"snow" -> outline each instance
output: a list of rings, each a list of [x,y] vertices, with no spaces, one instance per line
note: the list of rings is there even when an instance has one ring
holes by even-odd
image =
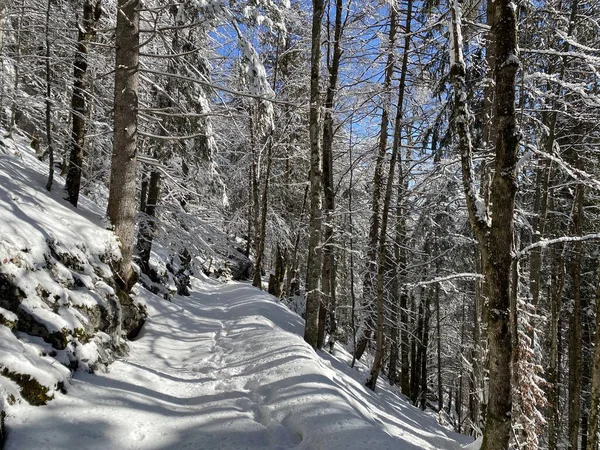
[[[462,49],[463,42],[462,33],[462,12],[460,4],[457,0],[453,0],[452,7],[454,15],[450,14],[450,24],[449,29],[451,30],[449,39],[450,43],[450,50],[449,54],[450,58],[450,68],[457,64],[464,67],[464,59]]]
[[[81,368],[87,368],[99,360],[99,353],[106,355],[106,351],[97,347],[104,337],[94,335],[91,322],[77,307],[83,310],[103,306],[113,291],[102,279],[113,277],[108,263],[119,256],[118,245],[112,233],[102,227],[103,211],[83,196],[80,201],[80,206],[77,210],[64,200],[63,179],[56,173],[54,188],[51,192],[46,191],[47,163],[39,161],[25,138],[16,135],[15,140],[0,138],[0,276],[7,281],[5,288],[19,290],[13,299],[5,295],[0,301],[0,315],[3,319],[0,328],[0,372],[6,370],[14,375],[28,375],[49,389],[50,395],[69,379],[71,371],[61,364],[78,363]],[[34,318],[38,330],[28,329],[32,334],[53,333],[59,338],[64,338],[64,349],[59,351],[39,337],[11,331],[6,325],[13,327],[19,320],[19,316]],[[6,378],[0,377],[0,402],[21,400],[18,388]],[[18,302],[18,309],[11,305],[12,300]]]
[[[193,279],[191,297],[175,297],[173,304],[137,287],[137,297],[146,303],[150,316],[137,340],[131,343],[131,355],[112,364],[109,373],[92,374],[77,372],[68,387],[68,395],[60,394],[46,406],[35,408],[22,403],[9,408],[7,450],[31,448],[58,449],[168,449],[342,449],[458,449],[471,439],[438,427],[433,414],[424,413],[407,403],[382,382],[374,393],[364,387],[365,367],[349,369],[350,356],[338,347],[335,356],[315,352],[302,340],[303,320],[270,296],[242,283],[216,284],[207,280]]]
[[[480,437],[479,438],[472,442],[473,443],[468,444],[463,447],[464,450],[479,450],[481,447],[483,439],[484,438]]]
[[[65,382],[70,374],[69,370],[65,367],[59,364],[55,364],[54,359],[47,357],[41,357],[38,351],[33,345],[29,345],[19,341],[15,335],[6,327],[0,325],[0,368],[6,368],[10,372],[29,375],[51,391],[56,387],[57,382]],[[2,385],[0,380],[0,391]]]
[[[136,285],[135,299],[147,305],[149,317],[128,356],[113,363],[106,373],[85,373],[107,352],[113,337],[97,330],[89,340],[79,340],[78,329],[90,329],[89,319],[73,306],[86,309],[102,304],[115,293],[106,281],[111,273],[108,263],[119,255],[114,235],[103,227],[104,212],[83,196],[77,209],[71,207],[63,198],[63,180],[57,175],[53,192],[44,190],[47,169],[23,140],[16,144],[6,139],[0,147],[0,275],[11,278],[25,296],[17,312],[0,309],[4,323],[11,326],[25,310],[48,329],[66,336],[66,349],[58,350],[41,338],[0,325],[0,370],[32,377],[54,397],[46,406],[33,407],[22,399],[19,386],[9,378],[0,376],[0,409],[6,410],[8,434],[5,449],[215,449],[408,449],[458,449],[471,439],[439,427],[433,413],[422,412],[408,403],[381,379],[374,394],[363,385],[369,369],[360,363],[354,370],[348,366],[352,356],[336,346],[336,356],[313,351],[302,339],[304,325],[301,318],[271,296],[243,283],[219,284],[204,277],[192,279],[191,297],[175,296],[172,303]],[[72,374],[66,366],[76,361],[83,370]],[[165,259],[158,247],[155,258]]]

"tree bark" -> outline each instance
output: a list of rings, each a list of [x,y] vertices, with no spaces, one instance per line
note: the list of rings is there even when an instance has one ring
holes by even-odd
[[[298,278],[298,252],[301,234],[302,217],[304,216],[306,207],[309,188],[308,184],[305,189],[300,214],[298,217],[298,227],[297,225],[295,240],[289,267],[287,272],[287,276],[284,295],[289,297],[296,295],[292,288],[292,281]]]
[[[560,323],[559,314],[565,279],[565,269],[561,245],[556,251],[559,256],[554,258],[552,271],[550,291],[551,303],[550,336],[550,343],[549,362],[546,371],[546,375],[548,386],[548,409],[547,413],[548,421],[548,450],[556,450],[558,442],[558,433],[560,428],[559,419],[559,398],[558,359],[560,352],[559,346],[560,340],[559,334],[560,328]]]
[[[597,314],[596,321],[592,371],[591,394],[591,400],[588,435],[587,448],[583,450],[597,450],[598,446],[599,417],[600,399],[600,318]],[[598,270],[595,300],[596,306],[596,312],[600,311],[600,265]]]
[[[423,331],[422,335],[421,348],[422,355],[421,356],[420,381],[420,409],[425,411],[427,399],[427,351],[429,343],[430,308],[431,292],[427,292],[425,296]]]
[[[160,193],[160,172],[156,171],[152,171],[150,177],[147,198],[145,202],[145,209],[140,211],[145,214],[140,223],[137,245],[139,258],[140,271],[145,274],[149,274],[150,270],[149,264],[156,225],[156,206],[158,202]]]
[[[495,170],[490,192],[491,215],[487,213],[485,203],[477,197],[473,183],[472,156],[473,149],[469,127],[470,120],[466,100],[465,69],[462,50],[460,6],[455,0],[451,6],[451,45],[452,59],[451,76],[455,92],[455,119],[459,140],[464,187],[470,221],[483,254],[484,272],[489,292],[489,308],[487,314],[489,349],[489,369],[490,393],[482,450],[506,450],[511,434],[511,375],[507,368],[511,366],[513,347],[510,325],[511,272],[516,184],[516,168],[519,137],[515,108],[515,77],[519,66],[517,40],[517,26],[516,9],[510,0],[496,0],[491,3],[491,34],[493,42],[495,94],[492,120],[495,151]]]
[[[118,265],[116,278],[120,288],[128,293],[135,281],[132,260],[136,206],[135,198],[137,158],[137,121],[139,76],[138,72],[139,56],[139,0],[118,0],[117,12],[114,113],[114,131],[108,209],[108,216],[120,241],[122,257]]]
[[[71,147],[66,182],[67,199],[73,206],[77,207],[80,189],[83,164],[85,155],[84,151],[86,128],[86,120],[89,110],[87,106],[89,99],[87,92],[87,75],[88,63],[87,59],[89,44],[95,33],[94,26],[101,16],[94,11],[101,11],[98,4],[94,7],[91,0],[84,0],[82,21],[78,28],[78,38],[77,47],[73,64],[73,73],[74,81],[71,101],[72,115]]]
[[[267,144],[267,164],[265,178],[265,183],[263,189],[261,201],[261,210],[259,226],[259,232],[257,232],[256,243],[256,256],[254,272],[254,278],[253,285],[260,288],[262,291],[262,281],[261,277],[262,271],[262,263],[264,252],[266,233],[266,222],[268,206],[268,197],[269,181],[272,162],[272,136],[268,135],[269,142]]]
[[[364,304],[367,308],[367,318],[365,322],[363,333],[354,349],[354,358],[360,360],[371,337],[376,314],[375,305],[375,296],[373,292],[373,280],[376,276],[377,266],[377,246],[379,235],[379,219],[381,194],[383,187],[383,169],[388,140],[389,110],[391,103],[391,90],[394,67],[395,42],[397,29],[397,20],[396,9],[391,5],[390,10],[390,25],[388,43],[388,51],[383,88],[383,104],[376,162],[373,178],[372,204],[367,253],[367,266],[363,281]]]
[[[310,215],[309,226],[310,230],[307,269],[306,322],[304,336],[305,341],[314,348],[317,348],[319,322],[319,312],[321,301],[321,259],[322,193],[322,171],[321,162],[322,152],[320,140],[320,116],[319,112],[320,104],[320,91],[319,87],[320,77],[321,51],[321,29],[324,10],[324,0],[313,0],[311,58],[310,102],[309,115],[310,161]]]
[[[400,78],[398,88],[398,96],[391,158],[384,199],[379,236],[377,268],[377,328],[376,351],[369,378],[366,384],[371,390],[375,390],[376,384],[383,362],[384,340],[384,280],[386,253],[387,226],[392,194],[396,163],[400,153],[404,97],[406,83],[409,47],[411,42],[411,29],[413,0],[408,0],[405,27],[405,37]]]
[[[13,92],[13,97],[11,107],[11,112],[9,128],[9,136],[12,136],[16,125],[16,121],[18,97],[20,76],[21,55],[22,49],[21,49],[23,29],[23,20],[25,16],[25,0],[21,0],[20,9],[15,39],[15,52]]]
[[[329,66],[329,81],[324,106],[323,145],[323,174],[324,208],[322,285],[323,294],[321,307],[327,312],[329,320],[329,334],[334,333],[337,327],[336,320],[336,282],[333,215],[335,207],[335,190],[333,176],[333,142],[335,133],[333,115],[338,75],[342,55],[341,40],[343,29],[342,19],[343,9],[343,0],[335,0],[335,19],[332,57]],[[319,327],[318,348],[323,348],[326,320],[320,320]]]
[[[568,424],[569,448],[578,449],[579,433],[581,416],[582,358],[582,327],[581,316],[582,312],[581,283],[581,242],[577,242],[575,246],[573,260],[570,265],[572,286],[573,308],[569,320],[569,331],[568,350],[569,358],[568,401],[569,409]],[[581,230],[583,215],[584,187],[577,184],[572,219],[572,232],[576,235],[581,235]]]
[[[47,0],[45,24],[45,49],[46,53],[45,64],[46,98],[45,103],[45,114],[46,136],[47,151],[49,158],[49,170],[46,188],[49,192],[52,188],[54,177],[54,150],[52,136],[52,123],[51,118],[52,116],[51,83],[50,56],[51,58],[50,37],[50,24],[51,8],[52,4],[51,0]]]

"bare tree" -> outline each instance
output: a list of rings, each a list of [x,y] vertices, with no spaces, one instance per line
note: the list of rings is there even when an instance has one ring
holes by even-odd
[[[309,224],[310,232],[307,265],[306,323],[304,337],[305,341],[316,349],[318,345],[319,313],[321,302],[321,282],[322,256],[321,246],[322,206],[322,149],[320,139],[320,89],[321,41],[321,30],[324,11],[324,0],[313,0],[311,58],[310,93],[309,126],[310,152],[310,220]]]
[[[136,205],[137,135],[138,137],[137,120],[139,77],[138,69],[139,59],[139,0],[118,0],[117,12],[114,111],[114,134],[108,207],[108,216],[120,241],[122,257],[116,270],[118,282],[121,288],[128,292],[135,280],[132,262]]]
[[[518,57],[516,7],[510,0],[502,0],[491,3],[491,30],[495,63],[494,72],[495,91],[493,104],[492,133],[495,149],[494,174],[490,190],[490,211],[477,193],[473,180],[473,147],[469,128],[470,118],[466,100],[465,65],[462,50],[461,13],[459,3],[455,0],[451,5],[451,75],[454,88],[455,117],[461,160],[463,183],[471,225],[478,241],[483,258],[484,275],[488,286],[489,304],[487,319],[489,346],[489,366],[490,394],[482,450],[507,449],[511,433],[511,419],[512,399],[510,366],[512,362],[513,342],[510,324],[511,276],[515,198],[517,188],[516,179],[517,153],[520,135],[516,120],[515,105],[515,77],[520,64]]]

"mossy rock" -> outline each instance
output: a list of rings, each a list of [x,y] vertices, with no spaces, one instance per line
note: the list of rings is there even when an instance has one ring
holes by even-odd
[[[11,276],[1,273],[0,274],[0,307],[15,312],[24,298],[26,298],[26,294],[18,287],[14,283]]]
[[[40,337],[45,341],[53,345],[53,347],[59,350],[65,349],[68,342],[68,336],[58,331],[52,332],[47,329],[44,325],[36,321],[36,319],[19,307],[22,301],[26,296],[22,290],[14,284],[10,276],[0,273],[0,307],[1,307],[16,314],[18,318],[15,328],[30,335]]]
[[[53,399],[53,395],[50,394],[48,388],[40,384],[39,382],[29,375],[12,372],[7,368],[3,368],[0,374],[13,381],[21,388],[21,395],[30,404],[35,406],[44,405],[49,401]]]
[[[89,342],[90,340],[90,336],[88,332],[83,328],[75,328],[73,332],[73,335],[78,339],[80,343],[85,344]]]
[[[12,330],[16,327],[17,323],[18,320],[10,320],[7,318],[0,312],[0,325],[3,325]]]
[[[85,264],[76,256],[68,252],[59,252],[57,248],[57,243],[52,239],[47,239],[48,248],[49,248],[51,256],[68,268],[78,272],[84,272]]]
[[[125,332],[127,336],[127,339],[132,340],[138,335],[146,319],[147,314],[144,307],[134,302],[131,296],[121,289],[117,289],[118,300],[120,304],[122,321],[122,328]]]

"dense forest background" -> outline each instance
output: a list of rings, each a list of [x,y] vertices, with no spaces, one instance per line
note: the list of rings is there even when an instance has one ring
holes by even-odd
[[[200,270],[217,277],[251,280],[306,317],[306,341],[326,350],[338,341],[371,365],[370,388],[382,374],[416,405],[437,410],[439,421],[472,436],[486,435],[482,448],[547,448],[597,449],[600,390],[600,300],[598,210],[600,138],[600,4],[594,0],[449,1],[412,0],[388,2],[356,0],[305,1],[133,0],[10,0],[0,3],[0,123],[8,134],[25,134],[49,168],[48,191],[59,173],[67,178],[65,200],[76,206],[81,192],[105,207],[122,245],[123,261],[117,272],[123,292],[137,280],[162,295],[185,294],[190,274]],[[153,242],[159,242],[167,258],[155,257]]]

